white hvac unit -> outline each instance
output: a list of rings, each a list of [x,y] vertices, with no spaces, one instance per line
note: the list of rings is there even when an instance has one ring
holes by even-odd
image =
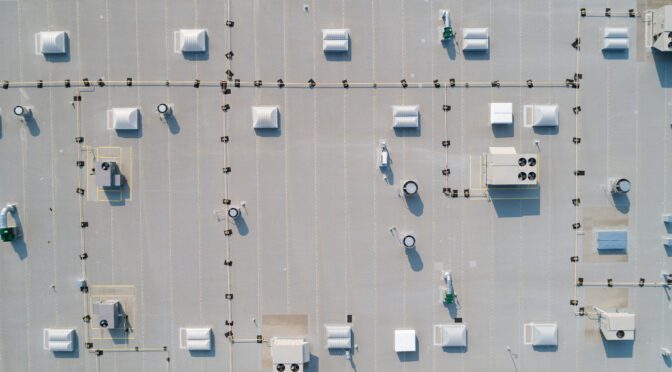
[[[650,46],[660,51],[665,52],[672,51],[672,5],[667,5],[657,9],[647,12],[644,18],[646,22],[645,24],[646,46]]]
[[[491,147],[490,152],[484,155],[486,174],[486,184],[489,186],[507,186],[538,185],[538,168],[539,154],[517,154],[514,147]]]
[[[434,325],[434,345],[444,347],[467,347],[467,326],[463,324],[441,324],[439,325]]]
[[[140,112],[138,107],[131,107],[129,108],[114,108],[107,111],[107,129],[112,130],[138,130],[139,115],[139,111]]]
[[[253,106],[252,109],[252,113],[253,129],[279,129],[279,110],[278,106]]]
[[[525,105],[523,108],[523,122],[525,127],[557,127],[559,123],[559,110],[557,104],[551,104],[549,105]]]
[[[488,28],[466,28],[462,30],[462,47],[464,51],[487,51],[489,48],[489,33]]]
[[[419,128],[419,105],[396,105],[392,106],[393,112],[393,128],[397,129],[410,128]]]
[[[396,329],[394,335],[394,344],[395,352],[399,353],[406,352],[413,352],[417,351],[416,342],[416,331],[413,329]]]
[[[524,326],[524,344],[536,346],[558,346],[558,328],[557,323],[526,323]]]
[[[326,340],[326,344],[328,349],[344,349],[349,350],[352,346],[352,327],[349,325],[325,325]]]
[[[603,34],[603,41],[602,50],[621,50],[628,49],[629,45],[629,33],[627,27],[611,27],[609,28],[605,28]]]
[[[212,328],[180,328],[179,333],[180,341],[179,339],[181,349],[185,349],[191,351],[208,351],[212,349]]]
[[[174,53],[202,53],[207,51],[207,29],[182,29],[174,32]]]
[[[304,364],[310,362],[310,352],[309,343],[302,338],[285,338],[275,337],[271,339],[270,347],[271,349],[271,356],[273,367],[273,371],[290,371],[295,372],[304,370]]]
[[[75,329],[57,329],[47,328],[43,330],[43,349],[55,352],[72,352],[75,348]]]
[[[595,307],[596,312],[598,313],[600,330],[602,334],[607,341],[634,340],[635,336],[635,314],[611,312],[607,312],[597,307]]]
[[[35,33],[35,53],[44,55],[55,54],[67,54],[67,33],[64,31],[47,31],[43,32]]]
[[[512,103],[490,103],[490,125],[497,125],[501,124],[508,125],[513,123],[513,112]]]
[[[349,52],[349,29],[322,29],[323,45],[323,52]]]

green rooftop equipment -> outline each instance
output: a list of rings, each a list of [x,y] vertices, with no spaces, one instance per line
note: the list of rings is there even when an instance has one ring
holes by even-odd
[[[443,34],[443,38],[444,40],[448,40],[452,39],[455,35],[451,25],[450,16],[450,11],[448,10],[442,10],[441,17],[443,19],[444,23]]]
[[[446,289],[444,297],[444,303],[449,305],[453,304],[455,297],[453,285],[452,281],[452,277],[450,271],[445,271],[443,275],[446,285]]]
[[[0,239],[4,242],[10,242],[17,238],[18,234],[18,228],[15,226],[12,227],[8,226],[7,215],[11,213],[16,213],[16,205],[8,203],[5,207],[0,210]]]

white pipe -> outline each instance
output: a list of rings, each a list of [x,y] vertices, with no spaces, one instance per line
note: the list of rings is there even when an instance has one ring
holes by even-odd
[[[647,282],[642,285],[637,282],[613,282],[611,287],[665,287],[669,285],[665,282]],[[581,286],[588,287],[608,287],[609,285],[608,283],[600,282],[584,282]]]
[[[444,27],[451,27],[450,14],[450,10],[443,10],[442,13],[442,17],[444,21]]]
[[[454,290],[453,286],[452,277],[450,271],[446,271],[445,273],[444,271],[444,279],[446,283],[446,293],[452,295],[454,294]]]
[[[16,211],[16,205],[14,204],[10,204],[8,203],[5,207],[0,210],[0,228],[7,228],[7,214],[10,213],[15,213]]]

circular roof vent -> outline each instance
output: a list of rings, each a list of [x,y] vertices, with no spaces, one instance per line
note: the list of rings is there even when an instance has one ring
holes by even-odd
[[[612,188],[614,192],[623,194],[628,193],[631,189],[631,183],[628,179],[622,178],[617,180],[614,184]]]
[[[402,238],[402,242],[405,248],[412,248],[415,246],[416,242],[416,240],[414,236],[409,234],[410,235],[407,235]]]
[[[625,332],[622,330],[618,330],[616,333],[616,337],[619,338],[619,339],[624,337],[625,336]]]
[[[168,105],[164,103],[160,103],[157,107],[157,111],[162,114],[164,114],[168,112],[169,111],[169,107]]]
[[[102,328],[107,328],[108,326],[108,321],[104,319],[100,321],[99,324]]]
[[[239,217],[240,215],[240,211],[238,208],[232,207],[228,209],[227,213],[229,217],[235,219]]]
[[[409,180],[411,181],[406,181],[403,185],[403,190],[404,194],[408,196],[412,196],[417,194],[419,189],[418,185],[415,181]]]
[[[14,115],[20,116],[24,115],[26,111],[24,107],[19,105],[18,105],[13,108]]]
[[[103,162],[101,165],[101,169],[106,171],[110,169],[110,164],[107,162]]]

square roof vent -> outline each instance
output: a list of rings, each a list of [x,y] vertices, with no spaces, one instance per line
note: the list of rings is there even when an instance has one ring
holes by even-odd
[[[323,52],[349,52],[349,29],[322,29],[323,43]]]
[[[467,347],[467,328],[465,324],[443,324],[434,326],[434,345],[444,347]]]
[[[129,108],[115,108],[108,110],[107,121],[107,129],[112,130],[138,130],[139,112],[139,108],[135,107],[131,107]]]
[[[666,235],[662,237],[663,245],[667,247],[672,247],[672,235]]]
[[[74,351],[75,344],[74,343],[75,333],[75,329],[57,329],[47,328],[43,330],[43,349],[48,350],[54,352],[70,352]]]
[[[207,51],[207,29],[181,29],[174,33],[174,49],[175,53],[202,53]]]
[[[557,323],[528,323],[524,325],[524,342],[526,345],[541,346],[558,346],[558,328]]]
[[[67,54],[67,33],[64,31],[43,31],[35,34],[35,53],[38,54],[48,55],[53,54]]]
[[[419,128],[419,105],[409,105],[401,106],[397,105],[392,107],[393,109],[393,128]]]
[[[253,129],[279,129],[279,110],[278,106],[253,106],[252,111]]]
[[[464,51],[487,51],[489,48],[489,33],[488,28],[464,28],[462,33],[463,39],[462,47]]]
[[[629,45],[629,31],[627,27],[609,27],[604,29],[603,37],[604,35],[602,50],[619,50],[628,49]]]
[[[208,351],[212,349],[212,328],[180,328],[180,348],[192,351]]]
[[[325,325],[325,328],[327,340],[327,349],[351,349],[352,331],[352,327],[349,325]]]
[[[663,223],[666,224],[672,224],[672,213],[665,213],[662,215]]]
[[[525,127],[557,127],[559,122],[559,112],[557,103],[550,105],[525,105],[523,109],[523,122]]]

